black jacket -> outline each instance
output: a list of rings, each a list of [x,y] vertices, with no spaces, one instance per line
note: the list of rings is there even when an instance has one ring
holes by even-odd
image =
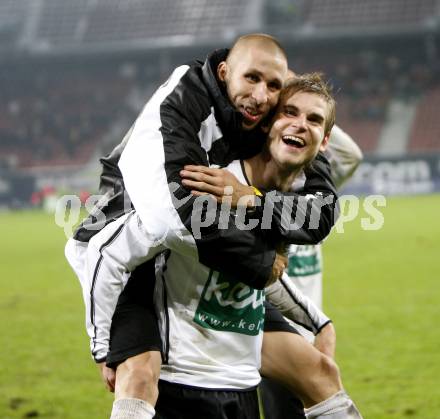
[[[264,135],[258,130],[248,133],[241,130],[242,116],[230,103],[223,87],[216,77],[217,64],[226,58],[227,50],[214,51],[204,63],[197,61],[191,64],[172,90],[159,105],[160,130],[165,158],[164,168],[168,183],[175,182],[180,185],[173,195],[181,202],[188,197],[187,203],[176,208],[181,221],[188,230],[193,233],[191,222],[194,200],[187,189],[182,186],[179,171],[187,164],[207,165],[212,164],[225,165],[237,158],[247,157],[259,151],[264,141]],[[246,231],[237,228],[232,214],[227,229],[218,229],[218,213],[214,223],[207,227],[200,227],[201,236],[195,238],[200,262],[215,270],[234,275],[252,287],[263,288],[270,274],[275,255],[274,244],[279,241],[301,244],[316,244],[326,237],[334,223],[335,202],[336,194],[330,175],[330,167],[324,156],[319,156],[314,164],[307,171],[308,176],[303,193],[297,194],[284,194],[274,191],[266,193],[253,217],[264,218],[263,209],[274,209],[269,225],[265,222],[264,227]],[[99,224],[93,214],[82,223],[75,233],[75,239],[86,242],[102,227],[131,209],[132,204],[125,191],[124,181],[118,165],[120,157],[138,124],[143,124],[143,112],[122,141],[109,155],[101,160],[103,171],[101,177],[100,190],[104,197],[96,208],[105,214],[105,222]],[[290,213],[283,212],[283,204],[287,196],[292,208],[292,219],[299,212],[304,219],[303,227],[290,229]],[[318,222],[310,228],[311,214],[319,210]],[[158,90],[165,89],[173,76]],[[154,157],[146,155],[145,164]],[[331,204],[325,204],[325,197]],[[307,195],[307,200],[302,198]]]

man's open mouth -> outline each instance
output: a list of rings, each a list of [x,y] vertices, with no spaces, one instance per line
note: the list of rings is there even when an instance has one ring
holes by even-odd
[[[295,136],[287,135],[286,135],[282,137],[282,141],[286,144],[292,147],[298,148],[302,148],[305,147],[306,144],[304,140]]]
[[[245,107],[243,108],[242,109],[242,113],[245,119],[249,121],[256,122],[260,120],[263,114],[255,109],[249,107]]]

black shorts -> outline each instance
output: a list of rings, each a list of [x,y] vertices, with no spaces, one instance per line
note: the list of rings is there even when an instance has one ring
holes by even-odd
[[[109,352],[106,359],[107,366],[114,368],[128,358],[142,353],[148,351],[161,351],[162,347],[162,343],[158,326],[158,322],[153,302],[155,279],[155,264],[153,259],[136,268],[131,275],[124,289],[119,298],[115,312],[112,319],[112,323],[110,333],[110,339]]]
[[[265,301],[265,311],[264,332],[288,332],[298,334],[300,334],[283,316],[274,306],[267,301]]]
[[[265,419],[284,419],[287,417],[290,419],[305,419],[304,408],[302,402],[286,388],[280,384],[272,380],[263,377],[261,382],[259,385],[259,389],[263,407]]]
[[[159,397],[155,407],[156,411],[155,419],[260,419],[258,397],[256,388],[242,391],[232,390],[215,390],[195,387],[172,383],[161,380],[159,383]]]

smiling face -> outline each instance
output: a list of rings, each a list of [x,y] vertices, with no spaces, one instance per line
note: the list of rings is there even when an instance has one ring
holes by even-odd
[[[229,99],[234,106],[243,116],[243,120],[242,129],[247,130],[254,129],[277,103],[284,79],[287,73],[287,62],[285,57],[277,48],[264,48],[263,45],[256,45],[252,44],[245,48],[241,48],[240,53],[235,54],[230,60],[220,63],[218,69],[218,76],[220,80],[225,82],[227,92]],[[235,56],[239,54],[239,58]]]
[[[268,149],[272,158],[281,169],[288,170],[295,169],[308,164],[315,158],[317,153],[324,150],[328,142],[329,133],[326,133],[326,123],[329,113],[329,103],[319,94],[301,91],[298,91],[290,96],[283,98],[273,119],[271,127],[268,135]]]

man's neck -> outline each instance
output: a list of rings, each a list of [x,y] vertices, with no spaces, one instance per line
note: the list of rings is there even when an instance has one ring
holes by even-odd
[[[281,167],[266,153],[263,151],[258,154],[248,159],[244,160],[244,166],[247,178],[248,178],[252,185],[258,188],[269,190],[275,189],[284,192],[290,190],[294,180],[299,174],[302,171],[303,167],[293,168],[291,167],[287,168]]]

